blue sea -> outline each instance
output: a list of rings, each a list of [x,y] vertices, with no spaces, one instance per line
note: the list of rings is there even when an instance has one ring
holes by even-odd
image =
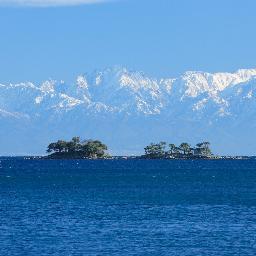
[[[256,160],[218,160],[214,161],[196,160],[110,160],[106,161],[74,160],[25,160],[21,158],[1,158],[0,163],[0,256],[7,256],[86,255],[139,255],[208,256],[237,255],[241,256],[256,255]]]

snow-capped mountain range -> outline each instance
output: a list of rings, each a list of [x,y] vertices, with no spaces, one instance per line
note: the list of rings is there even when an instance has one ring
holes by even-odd
[[[150,77],[141,72],[130,71],[125,68],[116,67],[79,76],[74,83],[68,84],[63,81],[48,80],[39,85],[30,82],[15,84],[0,84],[0,154],[34,154],[43,153],[48,143],[54,140],[62,138],[68,139],[75,135],[85,138],[98,138],[107,143],[114,154],[135,154],[142,153],[144,146],[151,142],[163,140],[174,143],[186,141],[193,143],[210,140],[215,151],[221,154],[256,154],[256,145],[253,141],[256,137],[256,69],[241,69],[234,73],[225,73],[187,72],[178,78],[156,79]]]

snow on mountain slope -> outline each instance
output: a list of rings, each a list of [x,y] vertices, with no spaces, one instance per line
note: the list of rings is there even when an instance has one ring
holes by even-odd
[[[39,85],[29,82],[25,83],[4,85],[0,83],[0,141],[1,139],[0,154],[42,153],[47,143],[54,139],[63,137],[67,138],[73,135],[79,135],[83,137],[93,137],[101,139],[107,142],[115,153],[136,153],[141,152],[144,146],[151,141],[168,140],[177,143],[184,139],[193,143],[199,140],[211,140],[216,150],[221,153],[240,153],[253,154],[256,149],[250,139],[256,135],[255,129],[256,93],[256,69],[241,69],[234,73],[223,73],[187,72],[179,78],[157,79],[151,78],[140,72],[132,72],[125,68],[115,67],[104,70],[78,76],[74,84],[67,84],[63,81],[48,80]],[[237,145],[246,145],[243,149]]]

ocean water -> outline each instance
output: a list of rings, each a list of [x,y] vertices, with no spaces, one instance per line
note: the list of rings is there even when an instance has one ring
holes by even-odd
[[[233,160],[210,161],[198,160],[194,161],[162,160],[97,161],[25,160],[17,158],[1,158],[0,163],[0,256],[71,255],[162,255],[187,256],[256,255],[256,160]]]

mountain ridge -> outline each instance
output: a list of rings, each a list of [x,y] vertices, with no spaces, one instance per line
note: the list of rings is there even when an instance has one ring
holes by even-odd
[[[34,154],[43,153],[48,142],[63,137],[76,136],[98,138],[108,142],[114,154],[137,154],[142,152],[144,146],[148,143],[160,140],[168,140],[176,143],[186,140],[193,142],[199,139],[212,141],[214,149],[222,154],[253,154],[256,149],[248,134],[254,136],[256,104],[256,69],[240,69],[233,73],[222,72],[212,73],[197,71],[189,71],[176,78],[166,78],[158,79],[147,76],[143,72],[131,71],[122,67],[113,67],[87,74],[79,75],[74,83],[68,84],[63,81],[47,80],[38,85],[31,82],[5,85],[0,83],[0,121],[1,127],[0,138],[3,142],[0,148],[0,154]],[[243,144],[247,147],[239,149]],[[246,130],[246,135],[242,132]]]

